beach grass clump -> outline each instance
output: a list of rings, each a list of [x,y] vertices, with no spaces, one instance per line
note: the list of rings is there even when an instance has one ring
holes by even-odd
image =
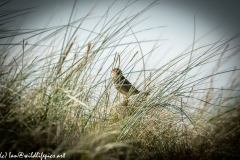
[[[157,51],[158,46],[148,52],[132,52],[136,46],[141,48],[141,42],[131,43],[122,51],[115,52],[127,36],[136,37],[136,33],[132,32],[143,13],[155,6],[155,1],[140,12],[121,19],[122,13],[134,3],[129,4],[110,19],[104,19],[104,14],[92,30],[87,31],[88,35],[83,42],[78,39],[77,33],[90,15],[91,11],[84,17],[60,26],[38,30],[30,30],[31,36],[19,27],[14,30],[6,30],[8,36],[1,35],[1,39],[6,41],[1,47],[0,92],[0,132],[1,138],[0,151],[15,154],[22,152],[26,154],[33,152],[42,152],[49,155],[60,155],[66,159],[231,159],[240,158],[239,143],[240,128],[239,117],[239,84],[237,73],[239,69],[233,68],[221,71],[221,63],[228,58],[233,58],[238,53],[237,46],[232,46],[231,42],[239,37],[236,36],[226,40],[221,39],[216,42],[196,48],[191,49],[173,58],[166,64],[154,69],[148,69],[145,57]],[[124,102],[124,96],[118,93],[114,87],[110,74],[116,60],[116,54],[120,57],[122,62],[127,61],[124,68],[126,77],[132,74],[137,75],[135,86],[141,90],[139,94],[130,97]],[[223,88],[215,87],[215,76],[232,73],[229,85]],[[216,66],[206,72],[196,72],[204,66],[216,62]],[[27,36],[17,43],[12,43],[20,35]],[[8,12],[12,15],[16,14],[25,13],[25,10]],[[40,35],[43,37],[33,43],[32,38]],[[101,24],[102,28],[95,34],[96,29]],[[143,64],[142,70],[137,68],[138,64]],[[109,20],[103,25],[99,22]],[[35,54],[41,50],[41,55]],[[3,14],[0,18],[5,18]]]

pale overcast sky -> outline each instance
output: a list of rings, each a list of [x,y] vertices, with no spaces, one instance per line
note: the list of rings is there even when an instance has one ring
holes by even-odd
[[[176,0],[172,1],[166,0],[158,0],[159,4],[147,10],[144,14],[140,16],[139,21],[145,20],[131,29],[135,32],[155,27],[163,27],[144,32],[136,35],[139,41],[155,40],[160,38],[159,45],[163,45],[156,51],[160,53],[152,57],[155,63],[160,63],[160,57],[164,57],[164,60],[161,59],[161,63],[167,63],[172,58],[182,52],[188,47],[192,45],[194,34],[194,17],[195,15],[196,27],[195,38],[196,40],[207,33],[209,33],[194,46],[197,47],[218,41],[222,36],[229,32],[225,37],[225,40],[239,33],[240,29],[240,1],[234,0],[201,0],[197,1],[187,0]],[[30,29],[36,29],[67,24],[71,13],[74,2],[74,0],[43,0],[39,1],[27,0],[14,0],[9,3],[1,7],[1,11],[12,9],[21,9],[33,7],[38,7],[30,10],[34,11],[28,14],[25,18],[21,28]],[[75,20],[85,16],[93,7],[91,14],[86,22],[81,27],[89,30],[93,29],[103,14],[114,1],[110,0],[104,0],[100,1],[94,0],[78,0],[73,15]],[[142,10],[153,1],[149,0],[149,1],[140,0],[135,3],[125,11],[122,18],[126,17],[134,13],[140,12]],[[129,2],[124,0],[114,2],[107,16],[109,20]],[[235,66],[240,67],[240,54],[238,54],[229,62],[227,68]],[[147,52],[154,46],[155,42],[142,44],[143,52]],[[78,42],[83,42],[86,35],[79,33]],[[232,45],[239,45],[239,38],[232,42]],[[126,39],[126,42],[121,43],[129,43],[136,39]],[[120,52],[124,49],[120,47],[116,50]],[[15,26],[14,22],[12,22],[8,27]],[[21,21],[21,17],[17,18],[17,20]],[[5,39],[0,39],[3,43]],[[95,30],[97,33],[98,29]],[[167,53],[167,55],[162,54]]]

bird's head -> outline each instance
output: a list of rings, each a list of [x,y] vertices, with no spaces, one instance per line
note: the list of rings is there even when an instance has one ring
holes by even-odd
[[[122,75],[122,71],[118,68],[114,68],[114,70],[113,68],[111,72],[113,77],[116,77]]]

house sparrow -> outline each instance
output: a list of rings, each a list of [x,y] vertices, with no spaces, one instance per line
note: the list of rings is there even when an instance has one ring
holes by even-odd
[[[128,97],[132,95],[138,94],[139,92],[123,75],[121,70],[118,68],[114,68],[111,72],[112,74],[115,87],[118,91]]]

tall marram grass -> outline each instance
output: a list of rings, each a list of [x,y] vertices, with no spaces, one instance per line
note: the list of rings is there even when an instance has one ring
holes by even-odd
[[[155,51],[154,49],[133,58],[132,62],[127,65],[125,69],[131,70],[126,76],[137,70],[135,66],[139,63],[143,64],[143,69],[138,72],[138,77],[144,77],[143,81],[139,78],[135,84],[141,91],[138,95],[132,96],[124,106],[122,95],[117,94],[110,76],[110,72],[113,66],[115,52],[126,36],[137,36],[132,31],[142,14],[157,3],[152,3],[140,12],[121,19],[123,12],[133,4],[129,4],[105,23],[104,15],[92,30],[88,30],[89,36],[85,38],[84,42],[79,43],[76,34],[78,30],[84,30],[81,26],[90,15],[91,11],[84,17],[62,26],[26,31],[17,26],[16,30],[9,30],[2,28],[1,40],[5,40],[5,44],[1,45],[0,96],[0,152],[16,154],[20,152],[27,154],[34,152],[42,152],[46,154],[65,155],[65,159],[199,159],[231,159],[240,158],[240,137],[239,82],[236,75],[239,69],[220,70],[220,65],[228,57],[234,57],[240,50],[235,50],[238,46],[229,45],[237,36],[227,40],[223,39],[211,44],[187,51],[172,59],[169,63],[150,71],[144,68],[148,65],[144,58]],[[214,77],[227,73],[232,73],[231,83],[225,88],[214,88]],[[24,10],[18,10],[1,12],[0,18],[4,20],[8,15],[23,15],[34,8]],[[212,63],[213,59],[218,61],[215,67],[204,76],[195,71],[200,68]],[[32,35],[17,43],[13,43],[13,39],[21,35],[28,35],[30,32]],[[133,49],[128,44],[124,51],[119,53],[121,58],[130,60],[132,57],[126,57],[127,48]],[[37,42],[31,43],[31,37],[43,36]],[[102,27],[99,31],[95,31],[101,23]],[[135,41],[140,46],[144,42]],[[51,49],[60,44],[60,48]],[[104,13],[107,14],[111,7]]]

